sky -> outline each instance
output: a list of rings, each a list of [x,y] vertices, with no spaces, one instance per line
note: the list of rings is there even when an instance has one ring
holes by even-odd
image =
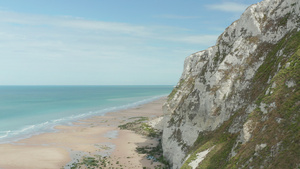
[[[143,0],[83,0],[0,0],[0,85],[173,85],[177,84],[183,70],[184,59],[191,54],[205,49],[215,44],[218,37],[233,21],[237,20],[246,8],[250,5],[259,2],[258,0],[215,0],[211,1],[197,0],[153,0],[149,1]]]

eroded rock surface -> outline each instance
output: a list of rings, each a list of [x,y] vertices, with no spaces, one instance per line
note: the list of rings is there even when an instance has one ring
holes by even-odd
[[[239,135],[236,144],[244,144],[250,140],[252,133],[257,127],[257,122],[253,120],[249,120],[249,114],[260,109],[265,115],[263,120],[268,121],[268,113],[276,109],[276,103],[264,103],[260,101],[261,94],[272,95],[277,87],[274,78],[281,69],[289,69],[291,64],[288,60],[297,52],[298,42],[292,50],[287,50],[288,45],[285,46],[290,37],[298,36],[300,29],[300,2],[297,0],[265,0],[247,8],[240,18],[229,26],[219,37],[215,46],[188,56],[185,60],[183,72],[179,82],[170,95],[168,100],[163,107],[164,111],[163,146],[164,155],[172,164],[174,168],[180,168],[184,163],[187,156],[198,137],[202,133],[215,131],[219,127],[226,121],[230,120],[237,112],[241,113],[231,121],[233,121],[228,130],[229,133]],[[299,83],[298,79],[289,79],[285,84],[289,89],[298,91],[299,87]],[[268,66],[272,68],[264,68]]]

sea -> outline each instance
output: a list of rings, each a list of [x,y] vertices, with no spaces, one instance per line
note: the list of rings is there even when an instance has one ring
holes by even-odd
[[[73,122],[95,116],[102,116],[109,112],[132,108],[147,103],[168,95],[172,90],[174,86],[0,86],[0,144],[5,143],[9,143],[43,133],[48,132],[55,132],[54,127],[58,125],[72,125]]]

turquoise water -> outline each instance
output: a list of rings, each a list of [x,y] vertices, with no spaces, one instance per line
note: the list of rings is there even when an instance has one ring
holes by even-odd
[[[150,102],[163,96],[167,96],[171,91],[174,86],[0,86],[0,143],[5,143],[28,137],[45,132],[50,132],[54,131],[53,127],[57,125],[71,125],[72,122],[82,119],[97,115],[103,115],[108,112],[134,107],[146,103]]]

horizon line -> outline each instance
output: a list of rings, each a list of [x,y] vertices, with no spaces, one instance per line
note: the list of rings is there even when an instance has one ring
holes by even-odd
[[[11,84],[13,85],[9,84],[11,85],[0,85],[1,86],[174,86],[177,84],[172,85],[174,84],[152,84],[148,85],[142,84],[136,84],[132,85],[134,84],[118,85],[115,84],[111,85],[75,85],[77,84],[73,85],[56,85],[52,84],[46,85],[26,85],[28,84],[24,85],[19,85]]]

